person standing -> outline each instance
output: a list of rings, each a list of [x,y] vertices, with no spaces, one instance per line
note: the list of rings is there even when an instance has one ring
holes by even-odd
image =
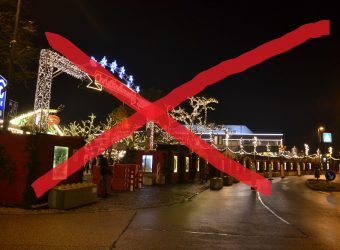
[[[103,196],[105,199],[108,195],[107,184],[107,178],[109,174],[109,170],[108,163],[107,159],[102,155],[99,155],[99,159],[100,177],[100,184],[102,188],[103,192]]]

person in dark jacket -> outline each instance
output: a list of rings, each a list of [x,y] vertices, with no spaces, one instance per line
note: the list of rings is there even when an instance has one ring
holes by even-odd
[[[100,182],[103,192],[103,196],[105,199],[108,195],[107,184],[107,178],[109,174],[109,170],[108,163],[107,159],[102,155],[99,155],[99,159],[100,175]]]

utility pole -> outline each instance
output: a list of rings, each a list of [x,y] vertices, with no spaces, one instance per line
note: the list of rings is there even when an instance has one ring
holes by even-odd
[[[10,52],[10,58],[8,76],[8,81],[6,89],[7,94],[6,92],[7,97],[6,100],[9,100],[9,92],[12,84],[13,78],[13,65],[15,54],[15,49],[17,41],[17,36],[19,21],[20,17],[21,1],[22,0],[18,0],[17,3],[17,7],[16,12],[15,21],[12,38],[9,44]],[[9,122],[8,111],[4,113],[3,130],[8,130]]]

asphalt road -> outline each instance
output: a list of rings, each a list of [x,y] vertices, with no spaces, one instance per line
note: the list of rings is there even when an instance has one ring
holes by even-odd
[[[311,176],[300,177],[274,178],[272,188],[273,194],[269,196],[260,196],[248,187],[242,184],[235,184],[230,187],[225,187],[219,191],[205,191],[190,201],[174,206],[139,210],[130,224],[114,245],[118,249],[306,249],[339,249],[340,235],[340,193],[327,193],[310,190],[305,185],[305,180]]]

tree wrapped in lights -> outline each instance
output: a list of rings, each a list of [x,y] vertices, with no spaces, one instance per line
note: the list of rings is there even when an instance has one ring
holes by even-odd
[[[193,125],[203,125],[205,128],[207,125],[207,120],[208,110],[214,110],[214,108],[210,106],[213,103],[218,103],[218,100],[214,98],[196,97],[192,97],[189,99],[189,103],[191,108],[191,112],[187,112],[186,110],[181,107],[172,110],[170,113],[171,116],[178,121],[183,123],[188,126],[189,130],[193,132]]]
[[[88,120],[82,121],[79,123],[75,122],[71,123],[65,127],[62,128],[64,135],[73,136],[79,136],[81,137],[88,143],[97,137],[103,131],[101,125],[95,125],[95,121],[96,117],[94,114],[91,114]]]
[[[257,149],[256,151],[258,144],[258,140],[256,136],[255,135],[253,140],[252,144],[253,142],[254,152],[253,150],[254,156],[257,152]]]
[[[244,152],[244,145],[242,136],[239,140],[240,148],[240,153],[243,154]]]
[[[305,154],[305,156],[308,156],[309,154],[309,145],[308,144],[304,144]]]
[[[291,150],[292,157],[296,158],[297,156],[297,149],[294,145],[293,148]]]

